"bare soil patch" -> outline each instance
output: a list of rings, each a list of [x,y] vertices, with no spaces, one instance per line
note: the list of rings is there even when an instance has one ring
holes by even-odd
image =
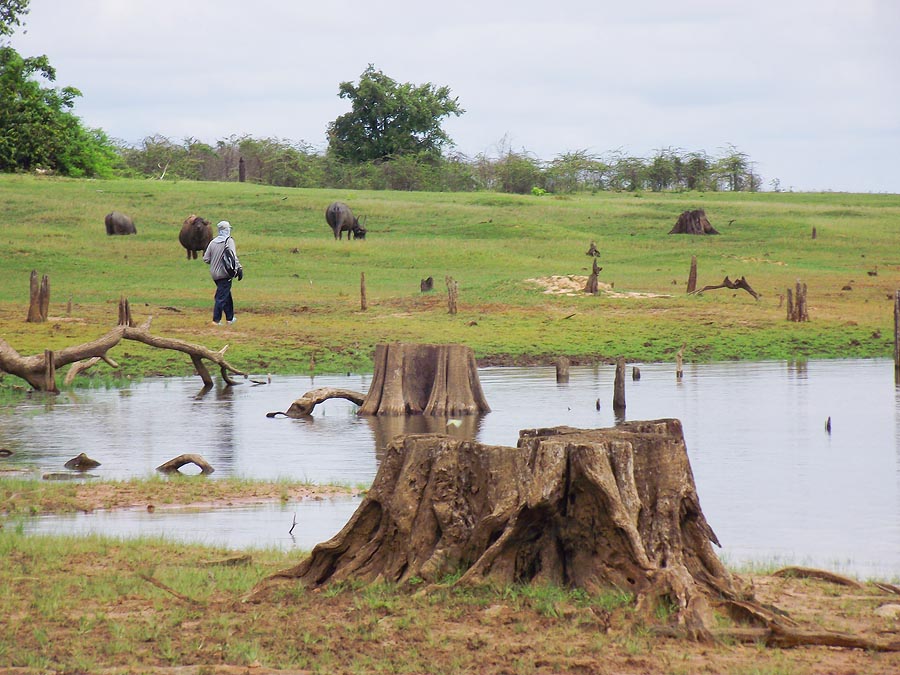
[[[574,275],[552,275],[554,276],[526,279],[525,281],[536,285],[543,289],[543,293],[551,295],[580,296],[587,295],[584,290],[588,280],[588,276]],[[666,294],[635,292],[620,292],[615,290],[613,285],[598,281],[599,292],[606,297],[617,298],[653,298],[672,297]]]

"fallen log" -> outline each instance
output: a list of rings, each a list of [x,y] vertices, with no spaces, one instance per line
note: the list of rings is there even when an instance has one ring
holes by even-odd
[[[204,346],[177,339],[155,336],[148,331],[153,317],[149,317],[141,326],[135,327],[125,324],[117,325],[106,334],[90,342],[29,356],[20,355],[5,339],[0,338],[0,370],[25,380],[34,390],[55,393],[59,391],[56,382],[56,370],[73,363],[74,374],[67,374],[65,382],[70,385],[77,375],[101,360],[114,367],[118,367],[107,353],[124,339],[138,341],[153,347],[178,351],[189,355],[196,370],[206,386],[213,386],[213,380],[204,362],[211,361],[219,366],[222,379],[229,385],[238,384],[229,374],[241,375],[246,378],[248,374],[238,369],[224,359],[228,345],[215,352]]]
[[[365,395],[348,389],[332,388],[320,388],[309,391],[294,401],[285,412],[270,412],[265,415],[270,418],[280,415],[297,419],[311,416],[315,406],[329,399],[340,398],[348,400],[360,407],[365,399]]]
[[[812,568],[794,566],[790,566],[778,570],[772,573],[772,576],[781,577],[812,579],[817,579],[840,585],[856,588],[861,588],[864,586],[854,579],[825,570]]]
[[[188,464],[193,464],[200,468],[202,474],[206,475],[214,472],[214,468],[201,456],[197,454],[186,453],[178,456],[168,461],[157,467],[157,471],[168,474],[175,473],[179,471],[182,467]]]
[[[689,295],[700,294],[706,291],[726,288],[734,290],[741,289],[747,291],[757,302],[761,297],[749,284],[743,275],[739,280],[732,281],[727,275],[721,284],[715,285],[708,285],[689,293]]]

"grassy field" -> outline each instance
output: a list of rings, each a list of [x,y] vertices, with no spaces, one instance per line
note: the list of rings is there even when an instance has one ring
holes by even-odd
[[[435,586],[337,583],[321,589],[306,589],[294,582],[279,585],[254,602],[244,601],[262,579],[297,562],[297,554],[269,550],[233,551],[147,539],[130,540],[27,536],[12,523],[0,531],[0,607],[0,671],[25,675],[44,673],[133,673],[167,675],[310,673],[447,673],[511,674],[594,673],[687,675],[702,672],[729,675],[803,675],[899,672],[900,653],[817,647],[778,649],[725,636],[739,628],[723,615],[717,618],[722,637],[715,645],[670,638],[656,630],[670,622],[663,607],[650,616],[639,614],[630,595],[615,589],[595,594],[551,586],[456,587],[451,576]],[[895,636],[896,622],[876,616],[872,609],[893,599],[872,584],[850,589],[825,582],[755,573],[746,576],[760,602],[776,604],[804,628],[837,630],[882,643]]]
[[[470,345],[482,363],[544,362],[563,354],[580,363],[623,356],[634,361],[670,360],[683,343],[686,361],[890,356],[893,338],[893,292],[900,284],[900,195],[759,193],[600,194],[566,197],[493,194],[358,192],[275,188],[255,185],[134,180],[95,181],[0,175],[0,252],[0,335],[23,355],[99,338],[116,322],[119,297],[128,297],[136,322],[153,316],[152,332],[219,348],[228,343],[230,362],[252,373],[370,371],[374,344],[391,341],[454,342]],[[213,285],[203,262],[187,260],[176,238],[182,222],[190,213],[230,221],[247,277],[234,285],[238,324],[219,328],[210,325]],[[112,350],[124,376],[191,374],[189,358],[129,342]],[[612,286],[613,293],[551,295],[530,279],[589,274],[591,259],[584,254],[593,240],[600,250],[600,281]],[[326,205],[336,199],[347,201],[358,215],[366,215],[369,234],[365,241],[335,241],[323,218]],[[26,324],[30,271],[49,275],[51,290],[50,320],[43,324]],[[757,302],[744,291],[718,290],[687,297],[685,289],[692,254],[698,257],[700,287],[744,276],[763,297]],[[721,236],[667,235],[682,211],[702,207]],[[808,284],[810,323],[787,323],[782,295],[799,279]],[[133,216],[137,236],[107,237],[103,217],[114,208]],[[460,282],[459,314],[448,315],[444,277]],[[369,309],[360,311],[360,273],[365,273]],[[418,282],[431,275],[436,291],[421,294]],[[110,369],[98,365],[92,374],[99,378]]]

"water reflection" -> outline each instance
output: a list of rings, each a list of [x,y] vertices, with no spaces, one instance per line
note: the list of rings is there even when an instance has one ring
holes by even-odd
[[[16,453],[0,460],[0,466],[34,470],[32,475],[62,470],[65,462],[82,451],[103,463],[91,472],[107,479],[152,475],[156,466],[182,453],[199,453],[217,469],[213,477],[287,478],[366,485],[373,479],[384,447],[398,433],[441,432],[490,444],[515,445],[520,429],[566,425],[585,428],[610,427],[622,419],[681,418],[702,508],[731,560],[782,560],[868,574],[900,575],[900,390],[895,386],[893,362],[884,360],[687,364],[679,382],[671,364],[640,364],[641,379],[626,378],[626,411],[617,418],[612,408],[614,366],[572,367],[568,384],[557,383],[554,368],[489,368],[478,371],[492,413],[459,418],[359,418],[351,402],[335,398],[317,407],[311,420],[266,419],[267,410],[281,410],[308,390],[321,386],[367,391],[370,376],[277,377],[268,386],[215,387],[198,400],[196,378],[148,380],[123,390],[79,391],[52,400],[40,398],[0,411],[0,445]],[[832,417],[832,433],[824,429],[827,418]]]

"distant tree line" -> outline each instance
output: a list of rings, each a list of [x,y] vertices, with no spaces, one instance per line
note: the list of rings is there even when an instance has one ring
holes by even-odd
[[[240,159],[244,161],[245,181],[278,186],[443,191],[465,191],[486,190],[521,194],[536,192],[563,193],[609,191],[756,191],[762,188],[761,178],[747,155],[731,145],[714,157],[702,151],[688,152],[669,148],[657,151],[648,159],[616,151],[602,157],[583,150],[563,154],[544,162],[526,150],[514,150],[502,141],[494,154],[481,153],[473,157],[451,152],[421,155],[405,154],[364,161],[343,160],[330,151],[319,151],[308,144],[282,139],[233,136],[210,145],[189,137],[180,143],[158,135],[145,138],[139,146],[116,148],[122,163],[118,173],[136,177],[185,179],[203,181],[239,181]]]
[[[717,156],[668,148],[657,150],[648,159],[616,151],[602,157],[580,149],[544,162],[526,150],[514,150],[506,139],[501,140],[495,152],[468,157],[453,151],[453,143],[441,126],[442,119],[465,112],[447,87],[397,82],[369,64],[357,82],[341,82],[338,95],[351,102],[351,110],[328,124],[328,146],[323,152],[306,143],[284,139],[232,136],[210,144],[191,137],[178,142],[161,135],[148,136],[135,146],[110,139],[103,130],[86,128],[72,110],[81,93],[74,87],[54,88],[56,74],[46,56],[23,57],[6,42],[28,11],[29,0],[0,0],[0,172],[49,172],[69,176],[107,177],[116,175],[206,181],[246,181],[277,186],[444,191],[490,190],[513,193],[566,193],[603,190],[632,191],[714,190],[757,191],[762,183],[748,156],[730,145]]]

